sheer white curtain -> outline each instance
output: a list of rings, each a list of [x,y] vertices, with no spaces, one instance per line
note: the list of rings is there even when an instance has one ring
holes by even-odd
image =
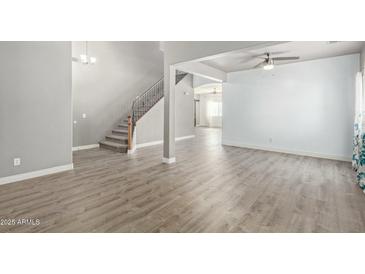
[[[365,141],[365,136],[363,133],[362,119],[363,113],[363,89],[362,84],[363,80],[363,76],[360,71],[356,76],[356,82],[355,105],[354,129],[353,150],[352,165],[357,174],[358,182],[361,188],[365,190],[365,147],[364,149]]]

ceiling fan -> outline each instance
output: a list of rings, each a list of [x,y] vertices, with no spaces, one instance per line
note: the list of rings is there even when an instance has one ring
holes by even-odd
[[[264,60],[252,68],[262,68],[265,70],[270,70],[274,68],[274,65],[276,61],[282,61],[297,60],[301,57],[297,56],[291,56],[273,57],[270,55],[272,54],[268,52],[266,53],[254,56],[253,57],[253,58],[257,58],[264,59]]]

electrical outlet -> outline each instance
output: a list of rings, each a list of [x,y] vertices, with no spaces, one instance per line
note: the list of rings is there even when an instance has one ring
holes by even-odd
[[[14,166],[20,166],[21,164],[21,159],[19,158],[14,158],[14,162],[13,160],[14,164]]]

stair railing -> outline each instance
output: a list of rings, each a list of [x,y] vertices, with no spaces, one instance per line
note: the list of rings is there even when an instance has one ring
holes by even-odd
[[[136,97],[132,105],[132,119],[133,127],[139,119],[147,112],[163,97],[164,93],[163,77],[160,80],[142,94]]]
[[[133,102],[132,107],[131,113],[128,117],[128,150],[132,151],[133,136],[134,128],[138,120],[150,110],[159,100],[163,98],[164,94],[164,78],[162,78],[142,94],[136,97]],[[182,80],[188,73],[177,71],[176,76],[175,82],[176,84]]]
[[[133,102],[131,112],[128,118],[128,150],[131,151],[134,149],[132,145],[133,141],[133,137],[134,129],[138,120],[154,106],[164,95],[163,78],[162,78],[142,94],[136,97]]]

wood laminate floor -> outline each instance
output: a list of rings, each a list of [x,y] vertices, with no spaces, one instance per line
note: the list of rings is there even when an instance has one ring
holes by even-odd
[[[40,225],[28,225],[0,226],[0,232],[365,232],[365,196],[355,183],[355,178],[350,163],[263,151],[224,146],[220,145],[220,133],[219,129],[196,128],[196,138],[177,142],[176,149],[177,163],[170,165],[161,164],[162,145],[140,149],[133,155],[121,154],[106,150],[92,149],[73,153],[75,170],[0,186],[0,219],[40,219]]]

